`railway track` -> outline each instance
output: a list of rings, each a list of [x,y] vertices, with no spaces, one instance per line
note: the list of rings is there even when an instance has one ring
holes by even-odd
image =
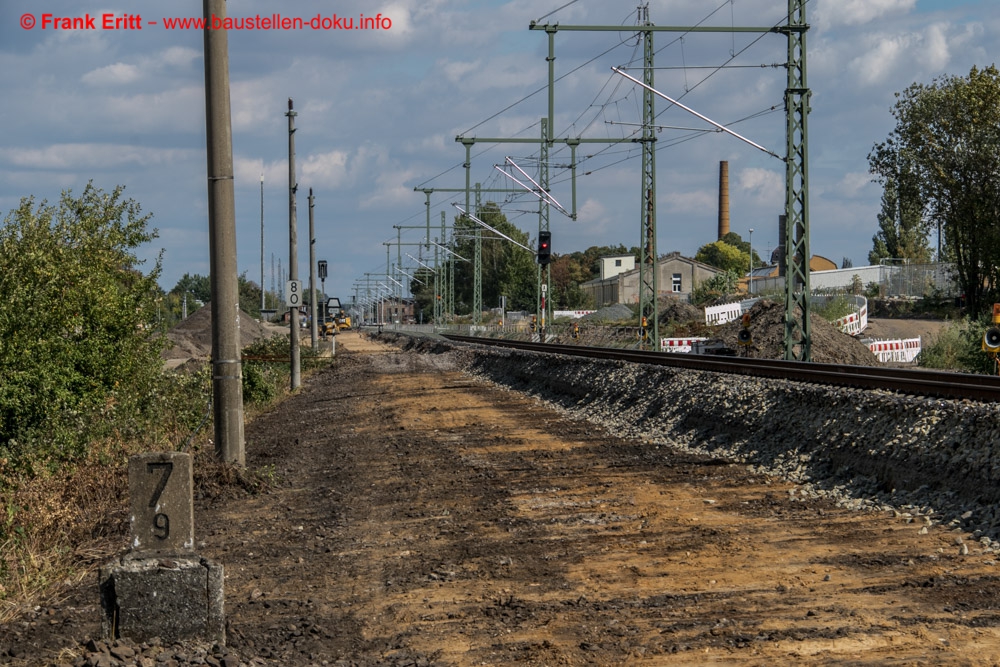
[[[675,367],[696,370],[789,380],[809,383],[891,391],[916,395],[987,402],[1000,402],[1000,377],[915,369],[872,367],[736,357],[679,354],[494,339],[448,334],[443,337],[452,341],[538,352]]]

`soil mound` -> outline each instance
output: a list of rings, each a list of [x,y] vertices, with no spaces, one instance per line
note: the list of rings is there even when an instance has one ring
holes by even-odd
[[[842,332],[830,323],[815,314],[811,314],[812,360],[818,363],[833,363],[866,366],[877,366],[882,365],[868,347],[855,338]],[[752,342],[749,356],[755,358],[784,359],[784,305],[762,299],[749,310]],[[731,347],[736,347],[737,336],[741,327],[741,321],[737,320],[712,329],[712,339],[720,341]]]
[[[702,309],[687,302],[674,298],[665,298],[660,300],[659,307],[659,320],[661,324],[670,322],[687,323],[694,321],[704,322],[704,313]]]
[[[608,322],[621,322],[635,319],[636,315],[627,305],[621,304],[615,304],[600,309],[590,314],[584,316],[579,320],[593,323]]]
[[[210,359],[212,348],[212,321],[210,304],[198,310],[167,332],[166,336],[173,345],[162,353],[163,359]],[[283,328],[263,325],[246,312],[240,310],[239,321],[241,348],[261,339],[265,339],[282,332]]]

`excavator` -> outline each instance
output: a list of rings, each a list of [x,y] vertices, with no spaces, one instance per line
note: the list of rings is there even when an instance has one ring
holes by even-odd
[[[351,318],[342,307],[340,300],[336,296],[328,299],[326,306],[326,315],[323,327],[323,336],[335,335],[341,331],[348,330],[352,328]]]

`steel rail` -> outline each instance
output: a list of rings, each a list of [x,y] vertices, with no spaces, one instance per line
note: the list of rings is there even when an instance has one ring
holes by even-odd
[[[443,338],[457,342],[508,348],[536,352],[666,366],[693,370],[790,380],[808,383],[890,391],[916,395],[993,402],[1000,402],[1000,377],[915,369],[876,367],[707,355],[668,353],[494,339],[447,334]]]

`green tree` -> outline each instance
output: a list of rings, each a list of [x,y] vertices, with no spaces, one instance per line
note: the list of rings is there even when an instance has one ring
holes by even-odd
[[[883,187],[880,213],[878,217],[879,230],[872,238],[873,248],[868,257],[870,264],[878,264],[884,259],[902,259],[922,263],[930,260],[930,252],[927,240],[927,231],[923,213],[923,204],[917,178],[904,154],[897,153],[884,144],[869,153],[870,172],[876,175],[876,179]]]
[[[187,311],[189,316],[201,307],[208,304],[211,299],[211,277],[198,274],[193,275],[185,273],[170,292],[162,297],[157,310],[161,328],[167,330],[181,321],[183,312],[183,301],[187,299]],[[246,270],[238,276],[238,289],[240,309],[255,319],[260,318],[261,287],[254,281],[248,279]],[[318,309],[322,307],[323,297],[317,284],[316,291]],[[277,296],[268,291],[267,298],[269,305],[278,303]],[[305,303],[309,303],[307,296]]]
[[[750,256],[751,248],[749,241],[744,241],[738,233],[730,231],[719,240],[737,248],[748,257]],[[757,251],[753,249],[753,266],[756,268],[764,265]]]
[[[591,278],[591,273],[581,261],[581,252],[558,256],[551,264],[551,270],[554,308],[568,310],[581,309],[590,305],[590,297],[580,288],[580,284]]]
[[[455,252],[471,261],[455,264],[456,309],[466,313],[470,311],[473,302],[475,235],[479,230],[482,240],[482,301],[484,308],[498,307],[501,294],[507,296],[508,309],[534,309],[537,277],[537,270],[533,253],[500,237],[462,215],[455,220],[455,232],[458,239],[455,245]],[[488,201],[476,211],[476,217],[521,244],[531,247],[529,236],[508,221],[497,204]]]
[[[141,430],[143,417],[156,407],[155,390],[162,367],[162,338],[153,331],[160,266],[159,258],[150,273],[142,274],[135,250],[157,237],[135,201],[122,199],[123,187],[108,194],[89,183],[78,198],[65,191],[56,207],[26,198],[6,217],[0,232],[0,455],[18,466],[29,467],[40,462],[57,463],[83,454],[94,439],[133,435]]]
[[[416,309],[418,321],[428,322],[433,318],[434,310],[434,301],[436,297],[434,290],[435,284],[435,278],[434,271],[421,266],[413,272],[413,278],[410,282],[410,291],[416,303]]]
[[[739,275],[743,275],[749,270],[750,258],[748,253],[724,241],[720,240],[702,246],[698,251],[695,257],[696,260],[723,270],[735,272]]]
[[[246,271],[238,275],[238,289],[240,309],[257,320],[260,316],[261,287],[255,282],[247,278]],[[315,286],[315,295],[317,306],[318,317],[321,316],[321,308],[323,299],[318,282]],[[308,287],[308,277],[304,285]],[[310,303],[307,298],[306,303]]]
[[[690,299],[692,304],[701,306],[720,298],[729,296],[736,293],[741,274],[731,270],[727,270],[723,273],[714,276],[698,284],[691,292]]]
[[[1000,160],[1000,72],[992,65],[981,70],[974,66],[967,77],[952,76],[938,78],[928,85],[915,83],[898,95],[892,112],[897,124],[886,141],[875,146],[869,159],[884,180],[895,175],[898,203],[883,205],[891,212],[905,206],[906,216],[912,215],[919,204],[924,223],[942,230],[946,256],[955,262],[958,280],[971,313],[984,312],[986,305],[997,298],[1000,285],[1000,179],[996,170]],[[901,221],[905,218],[895,214],[894,220]]]
[[[194,299],[200,300],[204,303],[209,303],[211,296],[211,286],[210,277],[197,274],[192,275],[185,273],[170,292],[175,293],[182,294],[186,292],[190,292]]]

